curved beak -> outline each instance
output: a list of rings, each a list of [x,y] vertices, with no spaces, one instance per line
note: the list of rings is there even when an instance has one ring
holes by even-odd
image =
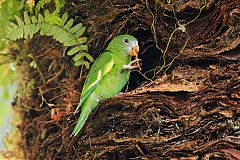
[[[138,54],[139,50],[139,46],[137,45],[133,45],[131,50],[130,53],[131,56],[135,56],[135,58]]]

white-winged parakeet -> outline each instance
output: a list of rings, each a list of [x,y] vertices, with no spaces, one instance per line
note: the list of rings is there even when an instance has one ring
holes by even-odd
[[[75,136],[79,133],[90,113],[97,105],[100,101],[111,97],[118,94],[123,88],[125,86],[129,79],[130,74],[130,70],[133,69],[140,68],[138,63],[140,59],[136,59],[132,61],[131,60],[132,55],[137,57],[139,49],[138,42],[136,38],[130,35],[119,35],[112,40],[107,47],[103,53],[96,59],[91,68],[88,74],[87,78],[85,82],[82,90],[80,102],[77,107],[75,113],[81,108],[80,116],[74,129],[72,135]]]

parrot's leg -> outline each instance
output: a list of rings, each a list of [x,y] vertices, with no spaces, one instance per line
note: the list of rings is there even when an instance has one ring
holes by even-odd
[[[138,65],[134,65],[135,63],[141,61],[141,59],[136,59],[132,61],[128,64],[123,66],[123,69],[131,69],[129,70],[139,68],[139,66]]]

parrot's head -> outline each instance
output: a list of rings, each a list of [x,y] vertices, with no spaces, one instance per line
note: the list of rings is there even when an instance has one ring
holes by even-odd
[[[119,56],[133,56],[137,57],[138,55],[139,49],[138,42],[136,38],[130,35],[120,35],[116,37],[109,43],[109,44],[107,48],[109,50],[114,51],[119,54],[124,54]]]

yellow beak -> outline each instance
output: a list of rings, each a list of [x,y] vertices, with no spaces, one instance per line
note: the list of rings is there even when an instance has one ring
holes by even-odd
[[[131,56],[136,56],[134,57],[138,56],[139,48],[139,46],[138,45],[134,45],[132,48],[132,49],[130,53]]]
[[[139,46],[138,45],[134,45],[132,48],[131,53],[130,51],[130,55],[135,57],[135,60],[138,59]],[[136,63],[139,69],[140,71],[141,69],[140,64],[138,60]]]

